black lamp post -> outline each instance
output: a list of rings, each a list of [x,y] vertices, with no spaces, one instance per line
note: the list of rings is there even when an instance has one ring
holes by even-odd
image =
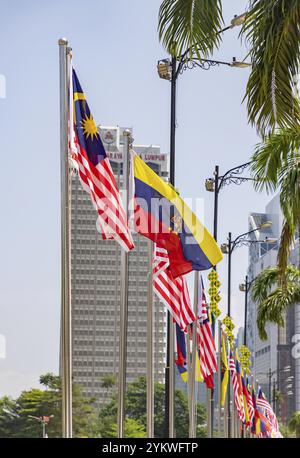
[[[205,183],[205,187],[208,192],[214,192],[214,211],[213,230],[213,234],[216,241],[217,241],[218,223],[218,206],[219,194],[222,188],[226,185],[234,184],[239,185],[248,181],[253,181],[254,179],[250,177],[240,176],[251,163],[251,161],[248,162],[240,165],[230,169],[222,175],[220,175],[218,165],[215,166],[214,177],[206,179]]]
[[[212,67],[223,65],[238,68],[244,68],[252,65],[245,62],[237,61],[235,57],[229,62],[218,61],[209,59],[199,59],[199,55],[196,44],[195,46],[186,50],[181,56],[163,59],[158,61],[157,68],[160,78],[167,80],[171,82],[171,105],[170,128],[170,181],[171,185],[175,186],[175,144],[176,122],[176,85],[178,76],[188,69],[192,69],[197,67],[203,70],[208,70]],[[173,437],[173,432],[170,427],[170,369],[170,338],[172,322],[172,317],[168,311],[167,338],[167,355],[166,360],[165,383],[165,437]],[[234,17],[231,22],[231,25],[219,31],[221,33],[236,26],[242,25],[246,17],[245,13]]]
[[[221,250],[223,254],[228,254],[228,286],[227,309],[227,314],[230,318],[231,314],[231,257],[234,249],[240,246],[246,246],[255,243],[264,243],[268,242],[268,239],[262,240],[252,240],[248,238],[249,235],[261,229],[269,228],[272,224],[272,222],[268,221],[258,227],[252,230],[237,236],[233,241],[231,232],[229,232],[228,237],[228,244],[221,244]],[[228,422],[228,437],[231,438],[231,423],[230,400],[230,388],[228,388],[227,393]]]
[[[219,165],[215,165],[214,178],[210,178],[206,179],[205,183],[205,187],[208,192],[214,192],[214,206],[213,229],[213,234],[216,241],[217,241],[218,229],[218,208],[219,194],[222,188],[226,185],[234,184],[239,185],[245,182],[249,181],[253,181],[253,178],[241,176],[245,169],[252,163],[250,162],[245,163],[230,169],[222,175],[220,175],[219,170]],[[214,420],[213,416],[214,412],[214,391],[212,388],[210,397],[211,423],[211,431],[213,431],[213,426]],[[212,317],[212,324],[213,334],[215,334],[215,321]]]
[[[255,279],[248,281],[248,274],[247,276],[246,274],[244,283],[241,283],[239,286],[240,291],[245,293],[245,298],[244,317],[244,337],[243,342],[246,347],[247,343],[247,323],[248,303],[248,294],[253,283]]]

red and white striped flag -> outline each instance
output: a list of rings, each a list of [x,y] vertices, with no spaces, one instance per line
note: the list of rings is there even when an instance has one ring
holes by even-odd
[[[195,314],[192,309],[187,283],[185,278],[181,276],[174,279],[168,267],[169,265],[169,261],[168,254],[166,250],[155,245],[154,251],[153,270],[153,285],[154,291],[158,297],[165,305],[173,317],[175,321],[183,331],[186,331],[189,324],[196,320]]]
[[[198,293],[199,301],[198,312],[197,335],[197,339],[198,347],[200,355],[200,365],[202,374],[208,388],[214,388],[213,374],[217,372],[218,368],[216,354],[216,347],[211,325],[208,314],[207,308],[207,304],[202,281],[201,275],[199,274],[200,277],[199,282],[199,289]]]
[[[277,418],[273,410],[273,409],[269,403],[261,389],[262,388],[259,388],[258,393],[258,395],[256,399],[257,407],[259,407],[263,412],[265,416],[268,420],[272,427],[275,431],[279,431],[279,427],[278,423]]]
[[[118,242],[124,250],[129,251],[134,248],[134,245],[131,233],[128,227],[127,217],[123,207],[118,187],[108,158],[101,140],[99,132],[88,106],[85,95],[81,87],[74,69],[70,66],[71,70],[69,82],[70,102],[69,125],[69,157],[72,164],[76,166],[80,180],[84,189],[87,191],[98,214],[98,219],[97,223],[102,234],[103,239],[113,239]]]
[[[247,400],[248,408],[249,418],[250,424],[252,424],[255,413],[255,409],[254,408],[252,396],[247,387],[247,393],[248,391]]]
[[[229,365],[229,366],[233,388],[234,398],[237,411],[239,419],[243,422],[245,421],[245,416],[244,403],[241,383],[236,369],[236,364],[232,353],[230,350]]]

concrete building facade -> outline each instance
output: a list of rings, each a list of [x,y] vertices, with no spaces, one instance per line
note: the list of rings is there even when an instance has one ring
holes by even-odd
[[[84,191],[76,173],[72,175],[71,196],[71,245],[72,285],[71,298],[72,302],[73,346],[73,380],[82,386],[84,394],[95,397],[100,406],[105,403],[108,395],[107,390],[102,387],[103,376],[113,375],[117,382],[119,361],[119,341],[120,281],[120,261],[121,249],[116,242],[103,239],[96,229],[97,215],[88,194]],[[135,249],[129,255],[129,307],[127,349],[127,382],[134,381],[137,377],[146,375],[146,351],[147,297],[149,261],[148,239],[134,234]],[[154,313],[154,374],[157,381],[163,382],[165,369],[166,325],[166,310],[155,298]],[[122,188],[123,152],[123,127],[100,127],[99,131],[120,188]],[[158,146],[135,145],[134,150],[162,177],[168,177],[167,154],[161,154]]]
[[[248,302],[247,327],[247,344],[253,354],[253,372],[255,380],[258,380],[264,391],[271,401],[275,403],[277,412],[285,423],[294,411],[300,409],[300,352],[295,351],[295,346],[300,339],[300,304],[289,307],[286,313],[284,327],[279,327],[275,324],[267,323],[266,329],[268,336],[268,340],[261,340],[257,327],[257,304],[253,301],[250,290]],[[253,213],[249,215],[249,231],[255,228],[265,221],[272,221],[271,228],[254,232],[253,239],[262,240],[266,237],[279,239],[283,220],[283,216],[280,207],[279,196],[277,195],[267,204],[265,213]],[[261,243],[252,243],[249,248],[249,255],[248,276],[250,282],[265,269],[277,265],[278,243],[273,244]],[[299,240],[298,235],[291,250],[289,263],[299,266]],[[280,391],[283,397],[281,402],[274,402],[276,390]]]

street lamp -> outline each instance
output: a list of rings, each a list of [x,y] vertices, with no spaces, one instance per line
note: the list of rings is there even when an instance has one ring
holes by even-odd
[[[243,25],[246,19],[247,13],[243,13],[239,15],[234,15],[234,17],[231,21],[231,28],[236,27],[234,26],[239,26]]]
[[[46,424],[47,426],[51,418],[55,417],[54,416],[54,415],[47,416],[35,417],[37,416],[28,415],[28,418],[31,418],[39,422],[42,426],[42,437],[44,438],[48,438],[48,437],[46,433]]]
[[[159,77],[163,79],[171,82],[171,104],[170,127],[170,184],[175,187],[175,143],[176,121],[176,85],[179,74],[182,74],[185,70],[197,67],[207,70],[215,66],[226,65],[232,67],[234,63],[234,58],[231,63],[207,59],[199,59],[199,53],[196,45],[186,50],[181,56],[172,56],[171,59],[166,58],[158,61],[157,68]],[[166,422],[165,437],[174,437],[174,392],[173,387],[174,383],[174,374],[170,379],[170,368],[173,373],[173,358],[174,360],[173,349],[174,334],[172,318],[168,312],[167,329],[167,352],[165,378],[165,416]],[[246,19],[245,13],[233,18],[230,26],[217,33],[222,33],[226,30],[241,25]],[[210,424],[211,432],[212,428]]]
[[[252,64],[247,62],[241,61],[237,61],[235,57],[234,56],[231,64],[232,67],[239,68],[246,68],[251,67]]]
[[[223,254],[228,254],[228,291],[227,314],[230,318],[231,312],[231,257],[234,250],[237,247],[254,243],[258,243],[265,242],[267,239],[261,241],[248,239],[249,235],[261,229],[265,229],[271,227],[272,223],[271,221],[267,221],[258,227],[252,230],[237,236],[233,241],[231,232],[229,232],[228,237],[228,243],[221,244],[221,250]],[[230,390],[228,390],[227,395],[228,403],[227,401],[228,411],[228,437],[231,438],[231,425],[230,402]]]
[[[251,163],[251,161],[232,168],[227,171],[222,175],[220,175],[219,168],[218,164],[215,166],[214,177],[211,177],[205,180],[205,187],[208,192],[214,192],[214,220],[213,224],[214,228],[213,233],[215,239],[217,242],[218,222],[218,206],[219,194],[222,188],[226,185],[234,184],[236,185],[240,185],[245,182],[254,180],[253,178],[241,176],[245,170]]]
[[[245,163],[230,169],[222,175],[219,174],[219,166],[217,165],[215,166],[214,177],[205,180],[205,187],[208,192],[214,192],[214,206],[213,229],[213,236],[217,242],[218,228],[218,207],[219,193],[222,188],[226,185],[233,184],[239,185],[245,182],[254,180],[253,178],[241,176],[244,171],[252,162]],[[223,253],[227,253],[227,247],[223,243],[221,246],[221,250]],[[214,320],[212,320],[213,333],[214,333],[215,325]],[[211,391],[211,403],[213,403],[213,394]],[[211,410],[213,411],[213,407]],[[213,418],[212,421],[213,424]]]
[[[157,67],[158,74],[161,79],[165,79],[170,81],[172,76],[172,70],[170,64],[170,60],[168,59],[163,59],[158,62]]]
[[[269,243],[269,239],[267,237],[263,240],[254,240],[248,239],[249,235],[257,231],[262,229],[266,229],[271,227],[272,223],[271,221],[266,221],[256,228],[252,230],[237,236],[233,241],[231,232],[229,232],[228,237],[228,243],[221,244],[221,250],[223,254],[228,254],[228,311],[227,313],[230,317],[231,293],[231,257],[234,249],[240,246],[248,245],[256,243]],[[274,243],[273,239],[271,239],[271,243]]]
[[[245,293],[245,298],[244,317],[244,344],[246,347],[247,343],[247,318],[248,298],[248,293],[255,279],[255,278],[250,281],[248,281],[248,275],[246,275],[244,283],[242,283],[239,285],[239,289],[240,291]]]

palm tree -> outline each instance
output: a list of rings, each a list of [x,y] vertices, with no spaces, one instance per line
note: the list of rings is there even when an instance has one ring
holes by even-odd
[[[214,47],[220,43],[221,38],[218,33],[223,23],[221,0],[164,0],[160,6],[158,32],[159,30],[159,38],[170,55],[177,57],[196,46],[195,50],[201,59],[200,52],[204,58],[213,51]]]
[[[241,31],[250,48],[249,54],[253,63],[252,70],[248,81],[246,93],[249,121],[257,126],[265,141],[257,147],[254,157],[253,170],[258,188],[266,188],[270,190],[281,189],[281,204],[285,219],[279,253],[279,264],[283,270],[287,263],[290,246],[296,230],[300,225],[299,171],[300,115],[299,99],[295,84],[295,77],[299,74],[300,56],[300,0],[250,0],[245,22]],[[159,37],[168,52],[174,56],[179,56],[187,50],[186,58],[192,57],[192,48],[204,58],[221,42],[218,32],[223,22],[221,0],[163,0],[159,12]]]
[[[273,132],[276,127],[285,128],[299,123],[300,118],[299,101],[295,90],[295,77],[299,74],[300,54],[300,2],[296,0],[250,0],[246,21],[241,31],[241,35],[245,37],[250,49],[249,55],[253,64],[246,91],[247,104],[249,121],[257,126],[259,132],[264,136],[269,132]]]
[[[297,438],[300,438],[300,411],[295,411],[297,412],[294,412],[289,422],[288,426],[290,430],[290,431],[295,432]]]
[[[300,55],[300,1],[293,0],[250,0],[246,20],[240,35],[244,36],[250,49],[249,55],[253,64],[246,91],[249,122],[256,125],[262,135],[274,130],[276,126],[283,128],[299,123],[300,115],[299,102],[294,90],[294,78],[299,73]],[[159,37],[169,54],[177,56],[196,45],[195,50],[200,58],[212,52],[213,48],[219,45],[221,39],[218,31],[223,23],[222,10],[222,4],[220,0],[163,0],[159,12]]]
[[[296,231],[299,231],[300,223],[300,126],[295,125],[289,128],[278,130],[268,136],[265,141],[258,145],[252,158],[252,171],[255,182],[255,186],[258,191],[264,189],[268,192],[280,191],[280,203],[284,218],[284,222],[282,230],[278,258],[278,265],[283,273],[287,265],[291,246],[294,240]]]
[[[288,307],[300,301],[300,271],[294,266],[288,265],[285,271],[285,280],[282,285],[279,283],[282,273],[278,266],[266,269],[258,275],[253,283],[252,290],[253,299],[258,303],[257,316],[257,324],[259,335],[262,340],[266,340],[268,338],[266,330],[266,322],[272,322],[280,326],[284,325],[286,311]]]

